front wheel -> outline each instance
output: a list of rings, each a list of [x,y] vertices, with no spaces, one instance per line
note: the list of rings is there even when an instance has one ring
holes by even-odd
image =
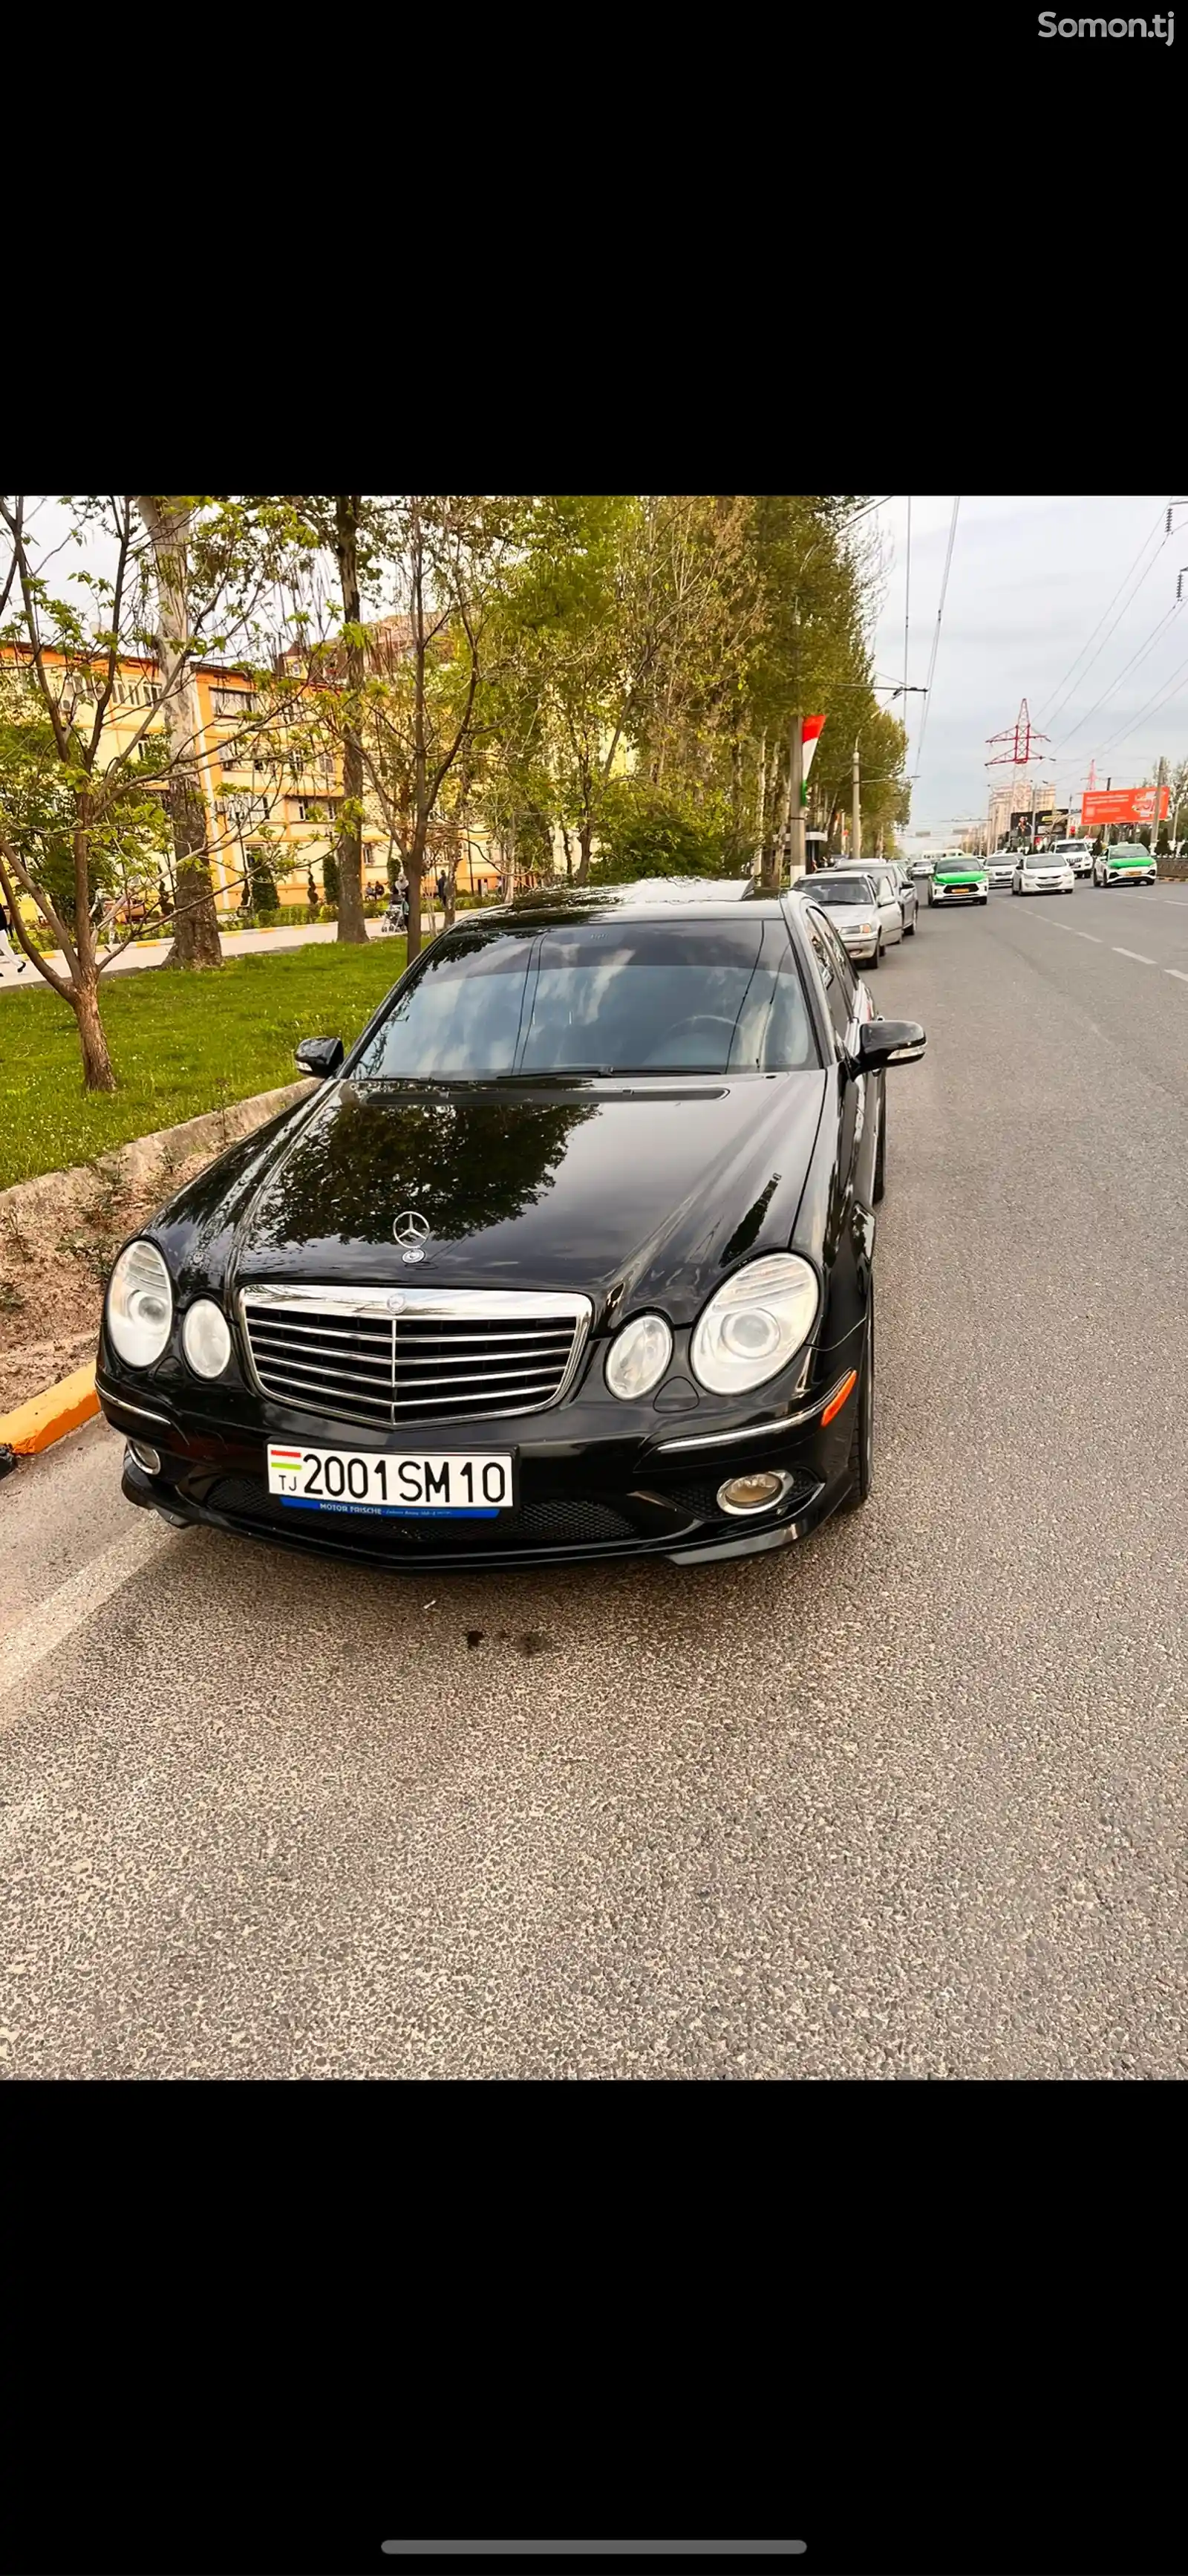
[[[869,962],[871,971],[881,965],[884,953],[881,941],[877,947],[874,957]]]
[[[914,915],[910,925],[905,925],[904,936],[911,937],[915,935],[916,929],[916,920]]]
[[[856,1411],[849,1458],[850,1487],[841,1509],[848,1511],[856,1510],[868,1499],[872,1484],[873,1452],[874,1296],[872,1279],[864,1353],[854,1397]]]

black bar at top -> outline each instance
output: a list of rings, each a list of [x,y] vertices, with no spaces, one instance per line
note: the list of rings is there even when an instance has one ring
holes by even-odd
[[[459,2558],[510,2555],[589,2556],[635,2556],[698,2555],[718,2557],[750,2556],[771,2557],[805,2554],[807,2544],[802,2540],[555,2540],[392,2540],[381,2543],[382,2552],[396,2557],[429,2555]]]

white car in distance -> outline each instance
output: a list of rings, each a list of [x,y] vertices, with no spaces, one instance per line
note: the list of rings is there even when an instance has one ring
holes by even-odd
[[[1053,859],[1058,858],[1072,866],[1074,878],[1093,877],[1093,848],[1091,839],[1083,837],[1055,840],[1048,854]]]
[[[1016,853],[999,851],[994,853],[987,859],[986,870],[989,886],[992,888],[1011,885],[1016,865]]]
[[[1015,894],[1056,893],[1073,893],[1075,889],[1075,876],[1070,862],[1053,852],[1021,852],[1015,859],[1010,891]]]
[[[890,874],[876,863],[869,868],[831,868],[800,880],[795,891],[824,907],[851,959],[875,967],[880,963],[887,947],[903,941],[903,915]]]

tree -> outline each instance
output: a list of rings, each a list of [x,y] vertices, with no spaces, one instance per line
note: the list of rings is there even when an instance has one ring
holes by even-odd
[[[149,538],[155,571],[156,611],[154,639],[171,768],[169,807],[175,854],[177,901],[174,939],[166,964],[202,969],[220,966],[222,954],[209,861],[207,816],[198,763],[201,721],[193,662],[193,624],[190,599],[190,545],[199,503],[189,497],[137,495],[137,508]]]
[[[104,769],[98,765],[104,718],[114,692],[132,581],[133,512],[130,495],[111,501],[109,526],[116,554],[111,575],[85,575],[95,603],[96,623],[90,630],[74,603],[51,595],[31,536],[25,498],[0,499],[0,513],[9,538],[9,561],[0,580],[0,617],[13,601],[17,612],[0,633],[11,654],[4,667],[3,723],[0,727],[0,886],[17,938],[42,979],[75,1013],[86,1089],[112,1092],[116,1081],[99,1008],[99,977],[115,950],[100,958],[100,935],[132,881],[156,876],[163,822],[160,793],[147,793],[139,751],[148,716],[129,751]],[[65,967],[56,969],[31,937],[21,910],[20,895],[32,901],[61,953]]]
[[[343,786],[338,847],[338,941],[365,945],[367,936],[362,906],[362,840],[364,769],[361,730],[361,707],[365,665],[365,637],[361,619],[358,530],[363,496],[335,496],[335,546],[343,608],[343,641],[346,663],[346,689],[343,705]]]
[[[474,740],[484,641],[508,536],[507,511],[498,496],[405,496],[389,504],[386,526],[387,558],[398,610],[367,631],[361,729],[364,767],[388,832],[400,851],[409,885],[409,960],[419,953],[424,872],[444,789]]]

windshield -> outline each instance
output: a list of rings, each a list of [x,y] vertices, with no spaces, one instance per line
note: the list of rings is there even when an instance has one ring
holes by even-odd
[[[844,877],[831,873],[820,878],[814,878],[811,885],[812,901],[824,904],[844,905],[850,907],[874,905],[877,900],[871,880],[863,877]]]
[[[785,924],[751,918],[709,923],[586,922],[538,931],[468,927],[426,954],[353,1071],[359,1080],[681,1072],[765,1072],[815,1066],[819,1060],[797,962]]]

